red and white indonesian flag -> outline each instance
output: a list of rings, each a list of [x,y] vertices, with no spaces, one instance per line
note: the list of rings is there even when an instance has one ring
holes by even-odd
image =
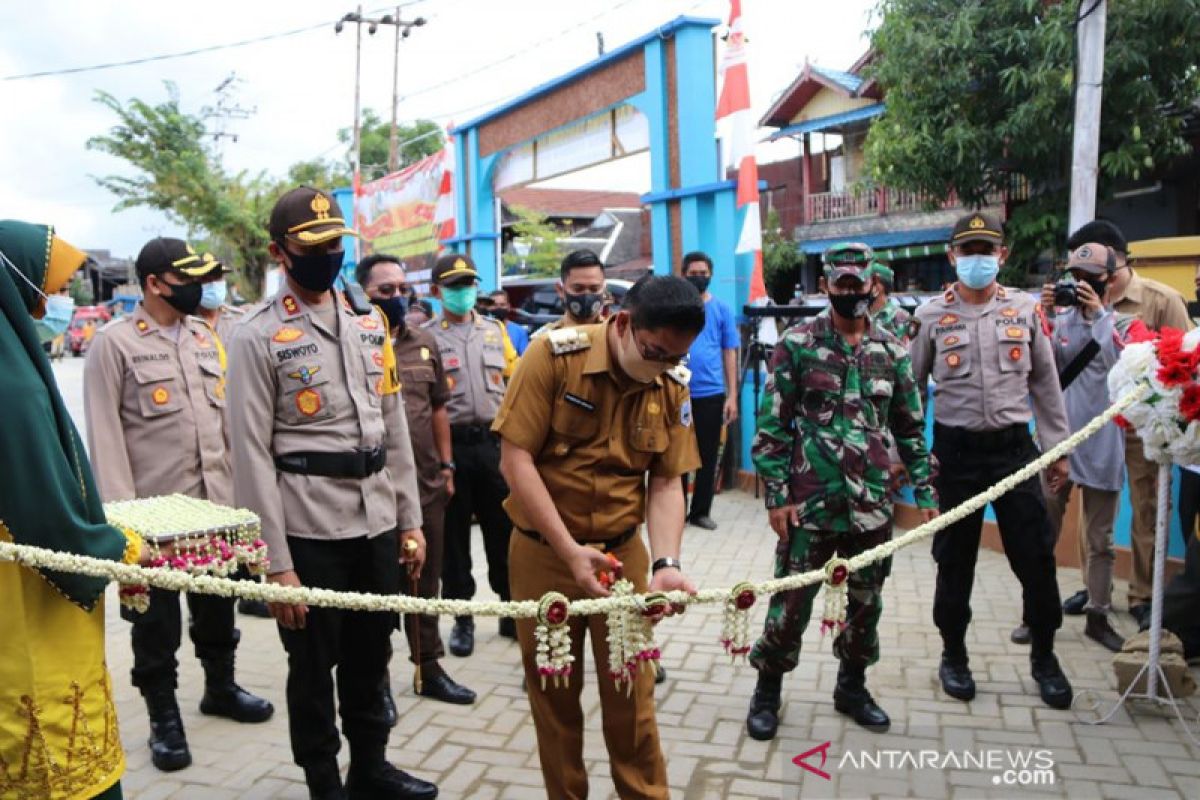
[[[741,0],[731,0],[730,30],[720,70],[722,84],[716,111],[716,119],[724,132],[726,168],[738,169],[737,208],[745,210],[735,252],[739,254],[754,253],[754,264],[749,291],[749,301],[753,303],[765,301],[766,295],[762,263],[762,244],[757,165],[754,153],[754,132],[756,127],[751,108],[745,38],[742,23]]]
[[[456,233],[455,210],[455,203],[453,191],[453,174],[455,170],[455,163],[454,140],[451,136],[447,141],[443,158],[443,169],[433,218],[433,222],[436,227],[436,235],[439,243],[455,237]],[[442,244],[440,249],[444,249],[446,245]]]

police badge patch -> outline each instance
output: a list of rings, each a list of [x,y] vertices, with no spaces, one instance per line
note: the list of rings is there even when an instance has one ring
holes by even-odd
[[[692,408],[690,400],[686,400],[680,407],[680,425],[684,427],[691,427],[692,423]]]

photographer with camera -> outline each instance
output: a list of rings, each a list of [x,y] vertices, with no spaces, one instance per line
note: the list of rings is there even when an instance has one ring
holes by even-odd
[[[1102,243],[1086,243],[1070,253],[1062,280],[1042,287],[1041,302],[1052,325],[1051,339],[1072,433],[1079,430],[1108,407],[1107,375],[1131,336],[1148,335],[1148,331],[1137,317],[1116,312],[1112,306],[1113,278],[1118,266],[1115,251]],[[1042,486],[1057,540],[1073,486],[1080,486],[1082,499],[1079,550],[1081,571],[1087,594],[1085,635],[1114,652],[1120,651],[1124,639],[1113,629],[1110,619],[1114,559],[1113,529],[1125,476],[1125,443],[1123,430],[1111,423],[1083,443],[1069,456],[1069,480],[1056,487]]]

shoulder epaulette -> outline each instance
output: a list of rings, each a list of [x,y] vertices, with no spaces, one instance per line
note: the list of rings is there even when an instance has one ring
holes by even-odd
[[[666,376],[680,384],[682,386],[687,387],[690,381],[691,373],[690,369],[682,365],[677,365],[665,373]]]
[[[591,344],[587,333],[576,328],[568,328],[551,331],[547,335],[554,355],[561,355],[590,348]]]

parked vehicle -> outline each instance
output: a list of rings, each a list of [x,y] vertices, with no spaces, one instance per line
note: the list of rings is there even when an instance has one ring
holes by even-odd
[[[67,345],[73,356],[79,357],[85,353],[94,335],[96,329],[112,318],[112,314],[109,308],[105,306],[83,306],[76,309],[66,334]]]

